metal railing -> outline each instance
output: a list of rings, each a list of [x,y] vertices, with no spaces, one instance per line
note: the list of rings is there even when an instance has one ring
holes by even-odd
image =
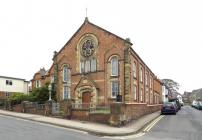
[[[110,106],[108,105],[100,106],[98,105],[93,108],[90,108],[90,113],[93,114],[99,113],[102,114],[110,114],[111,113],[110,108]]]
[[[110,106],[108,105],[98,105],[86,103],[72,103],[72,109],[79,110],[89,110],[89,111],[91,114],[96,113],[102,113],[106,114],[111,113],[110,108]]]
[[[45,104],[37,104],[37,109],[44,110],[45,110]]]
[[[84,110],[88,110],[94,106],[93,104],[85,103],[72,103],[72,109],[77,109]]]

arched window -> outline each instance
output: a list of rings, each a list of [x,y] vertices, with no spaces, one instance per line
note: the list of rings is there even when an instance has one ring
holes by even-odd
[[[134,85],[133,88],[134,100],[137,100],[137,85]]]
[[[152,88],[152,77],[150,75],[150,88]]]
[[[150,94],[150,104],[153,104],[153,91],[151,89]]]
[[[148,84],[148,73],[146,71],[145,78],[145,83],[147,87]]]
[[[143,82],[143,70],[141,66],[140,71],[140,82]]]
[[[118,62],[118,58],[117,57],[113,57],[111,60],[111,75],[114,76],[118,76],[118,71],[119,67]]]
[[[141,89],[140,92],[140,101],[143,102],[143,89]]]
[[[91,72],[97,71],[96,70],[96,66],[97,68],[96,64],[96,60],[97,59],[93,58],[91,60]]]
[[[78,51],[81,53],[78,53],[79,57],[78,56],[79,60],[78,64],[80,64],[80,73],[84,73],[88,74],[86,73],[96,72],[97,68],[97,59],[96,61],[97,53],[96,53],[98,46],[98,41],[95,35],[91,34],[87,34],[83,35],[79,41],[78,46],[77,45]]]
[[[70,82],[70,70],[66,64],[64,67],[63,65],[63,82]]]
[[[70,87],[68,86],[63,86],[63,99],[70,99]]]
[[[96,57],[95,59],[93,56],[93,58],[82,60],[80,62],[80,72],[82,73],[86,72],[84,73],[95,72],[97,68],[97,66]]]
[[[70,69],[68,65],[64,65],[63,68],[63,74],[62,72],[63,76],[63,90],[62,94],[63,92],[62,98],[65,99],[70,99],[70,95],[71,93],[70,89],[71,85],[71,73]]]
[[[112,81],[111,84],[111,96],[112,98],[116,98],[119,93],[119,85],[118,81]]]
[[[136,78],[136,63],[134,61],[133,66],[133,77]]]

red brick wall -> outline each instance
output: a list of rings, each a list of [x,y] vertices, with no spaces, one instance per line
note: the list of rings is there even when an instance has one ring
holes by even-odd
[[[90,121],[100,123],[105,123],[105,124],[109,123],[110,114],[90,114]]]
[[[161,92],[162,94],[162,89],[161,82],[157,79],[155,77],[154,82],[154,91],[155,91],[160,94]]]
[[[0,99],[5,99],[6,98],[5,93],[5,92],[0,91]]]
[[[117,126],[123,124],[125,124],[131,121],[139,118],[143,116],[160,110],[162,105],[160,104],[152,105],[148,105],[145,103],[131,103],[127,104],[123,103],[115,103],[111,104],[111,115],[109,121],[111,125]]]
[[[111,56],[115,54],[119,56],[120,58],[120,77],[119,75],[120,83],[121,93],[124,93],[124,76],[124,71],[123,60],[124,56],[123,52],[124,46],[124,41],[111,34],[108,33],[88,23],[83,26],[71,40],[68,44],[66,44],[64,48],[58,53],[57,58],[59,65],[60,72],[58,76],[59,85],[63,84],[59,81],[62,81],[62,75],[61,73],[62,69],[61,69],[63,64],[69,64],[71,68],[71,73],[72,77],[71,78],[71,82],[74,83],[71,87],[71,97],[74,97],[75,92],[75,88],[81,77],[82,76],[76,69],[79,65],[76,60],[77,60],[77,44],[78,44],[81,37],[87,33],[91,33],[97,37],[99,44],[98,42],[98,47],[96,55],[97,57],[98,62],[97,69],[99,72],[95,73],[88,74],[88,75],[91,79],[95,81],[99,89],[99,96],[104,96],[105,98],[106,99],[100,101],[100,104],[109,102],[107,95],[107,82],[106,77],[107,73],[107,62],[110,57]],[[61,89],[63,88],[59,87],[58,87],[57,91],[58,95],[62,93]],[[100,80],[97,83],[96,80]]]
[[[22,104],[18,104],[13,106],[12,107],[13,111],[16,112],[23,112],[23,108]]]
[[[71,116],[72,114],[71,119],[84,120],[88,121],[90,119],[89,116],[89,111],[79,110],[72,110],[71,114],[72,112]]]

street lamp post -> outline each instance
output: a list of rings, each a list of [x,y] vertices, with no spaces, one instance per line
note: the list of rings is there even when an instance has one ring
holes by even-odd
[[[49,91],[49,101],[53,100],[51,98],[51,93],[52,87],[50,83],[48,87]]]

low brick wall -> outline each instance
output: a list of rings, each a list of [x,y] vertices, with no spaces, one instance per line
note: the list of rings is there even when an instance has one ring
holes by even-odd
[[[89,110],[72,110],[71,113],[71,119],[83,120],[88,121],[90,120],[89,114]]]
[[[41,115],[46,115],[45,109],[37,109],[36,112],[36,114]]]
[[[95,122],[108,124],[109,123],[110,115],[111,114],[90,114],[89,118],[90,116],[90,121]]]
[[[133,120],[135,120],[143,116],[157,111],[160,110],[162,105],[160,104],[152,105],[148,105],[145,103],[112,103],[111,106],[111,115],[109,120],[110,124],[114,126],[118,126],[126,124]]]
[[[14,105],[12,108],[13,111],[16,112],[23,112],[23,108],[22,104],[17,104],[19,105]]]
[[[60,104],[60,112],[61,110],[64,114],[63,113],[64,116],[62,117],[66,118],[71,119],[72,112],[71,109],[71,101],[67,101],[69,100],[65,101],[61,101]]]
[[[86,109],[78,109],[72,108],[71,103],[72,102],[65,101],[60,103],[60,113],[57,115],[60,115],[64,118],[80,120],[96,122],[101,123],[110,124],[113,126],[119,126],[124,125],[128,123],[133,120],[135,120],[143,116],[157,111],[161,109],[161,104],[152,105],[148,105],[145,103],[123,103],[121,102],[111,103],[110,108],[105,108],[101,107],[94,110]],[[20,112],[43,115],[54,116],[53,112],[52,111],[52,102],[48,102],[45,104],[41,104],[26,102],[23,103],[18,105],[11,106],[13,107],[10,109],[16,112]]]

